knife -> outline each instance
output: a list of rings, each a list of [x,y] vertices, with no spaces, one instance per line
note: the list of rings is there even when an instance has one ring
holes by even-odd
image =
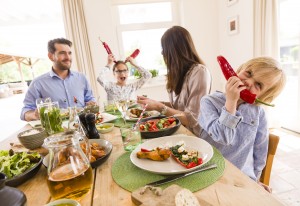
[[[186,177],[193,174],[203,171],[215,168],[218,166],[215,164],[211,164],[206,166],[200,168],[200,169],[195,170],[188,173],[173,175],[161,180],[153,182],[146,184],[149,186],[158,186],[169,182],[174,181],[181,178]]]

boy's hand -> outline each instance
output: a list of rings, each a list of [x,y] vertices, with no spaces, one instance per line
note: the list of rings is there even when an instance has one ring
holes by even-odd
[[[226,101],[225,106],[227,111],[232,114],[234,115],[236,111],[237,105],[237,103],[240,98],[240,92],[247,87],[243,85],[243,83],[238,77],[234,76],[232,77],[230,77],[227,82],[226,85],[225,90],[226,88]]]

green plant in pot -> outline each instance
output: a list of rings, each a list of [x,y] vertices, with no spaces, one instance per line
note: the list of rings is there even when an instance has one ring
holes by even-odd
[[[152,78],[157,77],[159,73],[160,72],[156,69],[153,69],[148,71],[152,74]]]
[[[155,69],[152,69],[148,71],[152,74],[152,78],[157,77],[159,73],[159,71]],[[141,73],[137,70],[136,71],[135,69],[133,74],[136,79],[140,79],[142,77]]]

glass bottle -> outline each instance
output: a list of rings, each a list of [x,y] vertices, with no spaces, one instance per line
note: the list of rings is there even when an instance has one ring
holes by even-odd
[[[50,136],[44,140],[44,145],[49,149],[49,155],[48,176],[47,182],[49,190],[51,194],[52,198],[56,199],[65,198],[79,200],[86,194],[90,191],[92,185],[93,179],[92,169],[88,159],[81,148],[79,141],[82,137],[82,135],[75,131],[69,131],[65,133],[60,133]]]

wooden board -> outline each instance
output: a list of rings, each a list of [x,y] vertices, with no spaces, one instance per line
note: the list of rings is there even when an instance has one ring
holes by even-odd
[[[132,201],[135,205],[142,206],[158,206],[162,205],[167,206],[174,206],[175,204],[175,197],[178,192],[184,188],[174,184],[162,191],[162,195],[159,196],[149,189],[146,189],[144,194],[140,194],[143,189],[143,187],[136,190],[137,191],[132,192],[131,197]],[[201,206],[210,206],[212,205],[206,202],[207,201],[202,200],[197,197],[198,201],[199,202]]]

